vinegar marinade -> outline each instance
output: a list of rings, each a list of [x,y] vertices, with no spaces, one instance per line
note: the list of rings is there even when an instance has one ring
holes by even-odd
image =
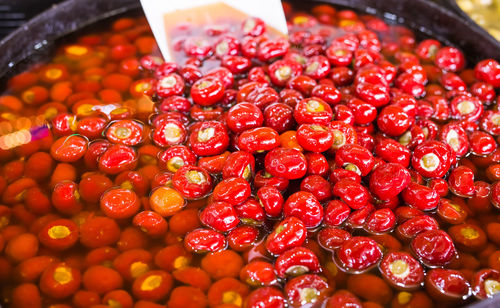
[[[125,16],[113,20],[106,30],[73,37],[48,60],[12,77],[0,97],[0,279],[2,300],[8,307],[169,307],[418,307],[463,306],[492,296],[500,291],[500,189],[499,110],[500,64],[492,59],[467,64],[463,52],[431,38],[419,42],[415,33],[401,25],[388,24],[379,18],[325,5],[316,5],[303,13],[283,4],[289,24],[289,39],[274,34],[260,19],[249,17],[244,22],[231,15],[223,16],[219,23],[171,25],[177,63],[163,61],[144,17]]]

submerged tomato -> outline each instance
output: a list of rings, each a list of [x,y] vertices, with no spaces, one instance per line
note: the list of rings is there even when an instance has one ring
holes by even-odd
[[[170,24],[173,19],[165,18],[173,61],[166,62],[157,56],[157,44],[143,16],[121,16],[110,22],[110,29],[76,36],[71,43],[62,41],[54,57],[9,78],[0,97],[0,201],[0,261],[0,301],[14,307],[222,307],[270,308],[317,307],[456,307],[493,296],[500,291],[500,225],[497,211],[500,207],[500,118],[499,111],[500,63],[492,58],[466,66],[464,52],[431,39],[418,42],[418,36],[405,26],[327,4],[304,5],[300,11],[283,2],[289,36],[283,38],[256,16],[239,21],[225,6],[214,6],[224,22]]]

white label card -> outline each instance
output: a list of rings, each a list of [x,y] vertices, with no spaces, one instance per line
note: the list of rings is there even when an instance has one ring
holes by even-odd
[[[204,6],[221,3],[231,7],[243,14],[236,14],[238,17],[246,15],[249,17],[257,17],[261,19],[270,27],[282,34],[287,36],[287,25],[281,2],[280,0],[141,0],[142,6],[151,28],[165,61],[174,61],[170,48],[171,41],[167,30],[165,20],[177,12],[185,15],[175,15],[177,21],[185,16],[184,22],[193,22],[190,18],[186,10],[195,9],[200,6],[203,10]],[[202,12],[197,12],[194,16],[201,17],[205,20],[211,20],[211,15],[215,13],[207,9]]]

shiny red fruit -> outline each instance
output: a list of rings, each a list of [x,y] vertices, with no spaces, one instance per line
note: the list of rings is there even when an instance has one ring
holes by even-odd
[[[325,227],[319,231],[317,236],[318,244],[323,248],[328,250],[333,251],[338,248],[346,241],[353,236],[347,231],[339,228],[333,227]]]
[[[290,249],[279,255],[275,262],[274,266],[278,277],[284,278],[288,276],[298,276],[302,275],[306,273],[314,273],[320,271],[320,264],[318,259],[314,252],[304,247],[295,247]]]
[[[246,307],[251,308],[260,308],[264,307],[275,308],[285,308],[285,300],[284,296],[280,290],[276,288],[272,287],[263,287],[255,290],[250,293],[247,299],[246,303]]]
[[[190,232],[185,236],[184,241],[184,245],[187,251],[200,253],[207,252],[212,252],[221,250],[225,248],[227,244],[225,237],[221,234],[213,230],[207,229],[197,229]]]
[[[318,152],[318,153],[326,151],[332,147],[334,140],[333,134],[330,129],[325,126],[314,124],[303,124],[298,127],[297,132],[297,141],[301,147],[308,151],[313,152]]]
[[[203,156],[217,155],[223,153],[229,145],[229,138],[227,130],[223,124],[219,122],[213,121],[209,121],[207,122],[200,122],[193,128],[191,133],[189,137],[189,142],[191,149],[196,155]]]
[[[450,191],[459,196],[464,197],[472,197],[475,192],[474,179],[474,175],[473,171],[469,168],[465,166],[458,166],[457,168],[453,169],[448,178],[448,182]]]
[[[462,273],[456,270],[436,268],[429,271],[426,276],[425,285],[427,292],[435,299],[439,301],[458,303],[465,301],[471,294],[471,288],[469,283]]]
[[[266,151],[270,151],[275,148],[279,147],[280,141],[278,133],[273,129],[269,127],[258,127],[256,128],[250,129],[243,132],[237,137],[237,143],[240,150],[246,151],[250,153],[257,153]]]
[[[413,168],[423,176],[429,178],[434,178],[443,177],[449,170],[451,163],[450,152],[446,146],[442,143],[437,141],[426,141],[415,148],[411,163]]]
[[[266,248],[271,254],[278,255],[291,248],[301,246],[304,242],[306,238],[307,232],[306,226],[301,220],[297,218],[292,216],[285,219],[278,224],[275,228],[267,237],[265,243]]]
[[[227,202],[232,205],[237,205],[243,202],[250,197],[251,193],[251,188],[249,183],[245,179],[233,177],[225,179],[218,183],[213,190],[212,197],[214,201],[223,201]]]
[[[306,174],[307,170],[307,161],[304,155],[299,151],[295,149],[279,147],[272,150],[266,155],[265,160],[265,168],[268,173],[272,175],[277,177],[281,177],[292,180],[293,179],[297,179],[302,177]]]
[[[477,272],[474,276],[472,283],[472,291],[475,297],[479,299],[483,299],[487,298],[492,297],[499,292],[500,278],[500,274],[497,270],[489,269],[484,269]]]
[[[422,232],[426,231],[437,230],[439,229],[439,224],[435,219],[430,216],[426,215],[417,215],[419,216],[412,217],[408,219],[402,223],[397,227],[396,232],[399,237],[404,240],[408,240],[413,239],[417,235]]]
[[[399,164],[393,163],[386,163],[374,169],[371,174],[369,183],[370,191],[378,198],[382,200],[388,200],[396,196],[409,185],[411,178],[410,174],[406,168]]]
[[[325,223],[330,226],[340,226],[343,222],[347,220],[351,212],[351,208],[345,203],[339,200],[331,200],[327,205],[325,210],[324,219]]]
[[[174,175],[172,179],[172,183],[174,188],[183,195],[186,199],[196,199],[201,198],[205,196],[209,193],[212,188],[212,178],[208,172],[203,168],[190,165],[185,165],[178,169]]]
[[[319,303],[325,300],[329,294],[330,290],[328,283],[324,279],[317,275],[311,274],[306,274],[292,279],[287,282],[284,288],[285,293],[290,307],[300,307],[308,305],[314,305],[315,303]]]
[[[380,131],[390,136],[399,136],[406,132],[412,123],[411,119],[405,111],[401,107],[393,105],[384,107],[380,113],[377,118],[377,124]]]
[[[449,263],[455,256],[457,252],[450,236],[445,232],[441,230],[430,230],[419,233],[412,241],[410,245],[411,249],[423,264],[432,267],[443,266]]]
[[[285,217],[296,217],[300,219],[304,224],[308,228],[314,228],[318,226],[321,222],[323,218],[323,208],[315,196],[311,193],[303,191],[298,191],[288,197],[283,207],[283,213]]]
[[[360,236],[356,236],[344,242],[337,252],[336,256],[342,268],[350,272],[355,272],[357,273],[366,271],[377,264],[383,256],[381,248],[378,246],[377,242],[369,238]]]
[[[353,209],[359,209],[364,207],[368,203],[369,199],[369,193],[367,189],[361,184],[353,181],[349,179],[342,179],[336,183],[333,188],[333,195],[338,197],[342,199],[347,205]]]
[[[204,224],[220,232],[225,232],[229,231],[234,228],[239,224],[239,219],[235,210],[231,204],[224,202],[215,202],[210,204],[201,211],[200,216],[200,221]]]
[[[364,228],[367,232],[377,234],[385,233],[391,231],[395,227],[396,223],[396,218],[393,212],[388,208],[383,208],[374,211],[368,216],[364,226]]]
[[[354,171],[362,176],[366,176],[372,169],[374,165],[374,159],[372,153],[367,149],[362,146],[355,144],[346,144],[339,149],[336,153],[335,158],[335,162],[337,167],[341,167],[345,169]]]
[[[224,86],[222,82],[219,78],[211,76],[205,76],[195,82],[191,88],[190,93],[192,98],[195,103],[204,106],[209,106],[214,104],[221,100],[224,94]]]
[[[243,102],[237,104],[229,109],[226,116],[226,124],[230,130],[236,133],[240,133],[248,129],[259,127],[263,124],[264,118],[262,113],[260,109],[255,105],[250,103]]]
[[[260,188],[257,192],[257,196],[259,200],[260,205],[263,207],[266,214],[271,217],[280,217],[283,209],[284,199],[282,195],[279,190],[275,187],[271,186],[265,186]]]
[[[384,256],[384,257],[380,263],[379,268],[382,275],[391,285],[400,290],[417,290],[424,281],[425,273],[423,268],[418,261],[409,254],[405,252],[391,252]]]
[[[440,197],[434,190],[425,186],[412,182],[410,182],[408,186],[403,190],[402,195],[404,201],[409,205],[415,208],[423,211],[427,211],[435,209],[438,205]]]

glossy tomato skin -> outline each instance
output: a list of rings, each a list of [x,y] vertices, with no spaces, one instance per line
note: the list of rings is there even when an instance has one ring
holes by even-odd
[[[191,149],[196,155],[203,156],[217,155],[223,153],[229,145],[229,137],[226,129],[222,123],[215,121],[209,121],[207,122],[202,122],[193,129],[189,137],[189,142]]]
[[[398,195],[402,191],[403,191],[410,182],[411,177],[407,169],[399,164],[392,163],[388,163],[377,167],[372,171],[369,184],[371,192],[375,194],[375,196],[382,200],[387,200]]]
[[[173,95],[180,95],[183,93],[185,85],[184,81],[181,76],[175,73],[171,73],[164,76],[158,81],[156,86],[156,90],[159,95],[163,97],[167,97]]]
[[[62,214],[70,215],[77,214],[82,208],[82,204],[79,196],[78,189],[78,184],[72,181],[63,181],[56,184],[53,191],[51,198],[53,206]]]
[[[312,124],[302,124],[297,130],[297,140],[300,146],[302,146],[305,150],[318,153],[326,151],[332,147],[334,141],[332,132],[328,128],[324,126]]]
[[[248,297],[247,303],[247,307],[252,308],[262,307],[277,308],[285,308],[285,300],[284,296],[281,291],[274,287],[263,287],[255,290],[250,293]]]
[[[373,156],[370,151],[363,147],[359,145],[355,144],[346,144],[336,151],[335,162],[338,167],[348,168],[352,167],[353,171],[354,171],[362,176],[366,176],[372,169],[374,165],[374,161]]]
[[[311,175],[315,175],[326,176],[330,168],[330,167],[326,158],[323,154],[317,153],[306,153],[305,155],[308,163],[307,174]]]
[[[230,154],[225,161],[222,173],[223,178],[236,177],[240,177],[245,179],[248,181],[252,179],[254,175],[255,167],[255,160],[254,156],[247,152],[243,151],[237,151]]]
[[[390,231],[395,227],[396,223],[396,218],[392,210],[388,208],[381,208],[383,209],[378,209],[371,213],[367,218],[364,227],[365,230],[371,233],[375,234],[379,234],[386,233]]]
[[[279,191],[283,191],[287,188],[289,184],[289,180],[285,178],[281,177],[275,177],[273,176],[269,173],[264,170],[260,170],[260,171],[256,173],[254,180],[254,184],[256,188],[258,188],[266,186],[272,186],[276,187]]]
[[[154,142],[157,146],[165,148],[165,147],[173,145],[177,145],[182,143],[186,140],[187,131],[183,123],[175,119],[167,119],[158,124],[154,129],[152,138]]]
[[[367,125],[374,121],[377,117],[377,110],[374,106],[356,98],[352,98],[347,102],[347,107],[351,109],[354,115],[354,123],[360,125]]]
[[[241,150],[246,151],[250,153],[257,153],[271,150],[280,146],[279,134],[273,129],[269,127],[259,127],[257,128],[249,129],[240,134],[237,139],[238,148]]]
[[[478,80],[482,80],[490,84],[496,88],[498,88],[500,84],[500,64],[496,60],[490,59],[486,59],[476,64],[474,71],[475,71],[475,75]]]
[[[443,177],[447,173],[450,168],[451,162],[450,152],[444,144],[437,141],[426,141],[415,148],[411,163],[412,167],[416,170],[423,176],[429,178],[436,178]]]
[[[432,267],[447,265],[456,255],[456,250],[453,242],[450,236],[445,232],[441,230],[430,230],[419,233],[412,241],[410,246],[412,250],[422,263]]]
[[[257,196],[259,200],[260,205],[263,206],[265,212],[267,216],[274,217],[280,217],[282,213],[283,209],[284,199],[282,195],[279,190],[275,187],[271,186],[262,186],[257,192]]]
[[[132,222],[134,226],[141,228],[142,231],[153,237],[157,237],[163,235],[167,232],[168,224],[166,220],[159,214],[153,211],[141,211],[135,215]]]
[[[273,84],[277,86],[285,86],[286,84],[292,77],[300,75],[302,72],[302,66],[298,63],[294,61],[288,60],[282,60],[276,61],[269,65],[269,76]]]
[[[305,224],[299,219],[293,216],[292,216],[285,219],[277,225],[277,226],[267,237],[265,243],[266,248],[271,254],[278,255],[289,249],[293,247],[297,247],[302,245],[306,239],[307,231]]]
[[[448,269],[441,269],[437,268],[429,271],[426,277],[425,286],[427,291],[434,299],[449,302],[461,302],[465,300],[470,296],[471,292],[470,284],[460,271]]]
[[[137,164],[138,157],[136,151],[132,148],[127,146],[121,145],[112,145],[103,152],[99,159],[99,170],[105,173],[110,174],[117,174],[123,171],[134,169]]]
[[[229,232],[227,236],[228,244],[233,250],[238,251],[246,251],[255,245],[258,239],[260,231],[256,227],[248,226],[238,226]]]
[[[309,175],[303,179],[300,186],[302,191],[306,191],[311,193],[319,200],[317,201],[323,202],[331,198],[332,194],[332,190],[331,185],[327,180],[322,177],[318,175]]]
[[[312,90],[317,84],[315,80],[311,77],[306,75],[298,75],[300,76],[295,76],[290,79],[287,83],[287,87],[298,91],[304,95],[310,95],[310,94]]]
[[[469,141],[466,133],[462,126],[457,124],[449,123],[442,127],[439,133],[440,141],[441,141],[450,145],[454,152],[458,156],[463,156],[468,153],[469,147]]]
[[[184,245],[187,251],[194,252],[212,252],[221,250],[225,248],[227,244],[225,237],[221,234],[213,230],[209,229],[197,229],[190,232],[185,236],[184,241]]]
[[[377,156],[390,163],[398,163],[407,168],[410,164],[412,153],[409,149],[393,139],[385,138],[384,139],[376,141],[374,152]]]
[[[470,151],[474,154],[478,156],[483,156],[488,155],[492,153],[497,149],[497,145],[495,141],[491,135],[487,133],[481,131],[475,130],[469,135]]]
[[[73,221],[66,219],[56,219],[43,226],[38,235],[40,242],[47,247],[56,250],[60,251],[65,250],[73,246],[78,240],[79,233],[77,225]]]
[[[78,122],[76,131],[83,136],[87,137],[89,140],[93,140],[99,138],[106,127],[108,123],[108,121],[102,117],[97,116],[93,117],[89,117],[82,119]]]
[[[297,276],[309,272],[313,273],[319,271],[320,267],[319,261],[316,255],[311,250],[304,247],[297,247],[289,249],[282,254],[276,259],[275,266],[276,272],[278,277],[283,278],[287,276]]]
[[[402,108],[398,106],[391,105],[384,108],[378,116],[377,120],[377,124],[380,130],[390,136],[399,136],[403,134],[410,126],[412,122],[411,118],[408,115]]]
[[[261,110],[255,105],[250,103],[243,102],[237,104],[229,109],[226,117],[226,121],[228,128],[232,131],[236,133],[240,133],[248,129],[259,127],[263,124],[264,118]]]
[[[368,203],[369,199],[369,193],[367,189],[361,184],[356,182],[349,179],[342,179],[333,186],[333,195],[338,197],[342,199],[347,205],[353,209],[360,209],[364,207]]]
[[[382,257],[382,252],[379,246],[374,240],[364,237],[355,236],[343,243],[337,252],[336,256],[340,263],[339,265],[347,270],[355,272],[363,272],[374,266]]]
[[[209,193],[212,188],[213,184],[212,178],[208,172],[201,167],[194,166],[190,165],[185,165],[178,169],[174,175],[172,179],[172,184],[174,188],[182,194],[185,198],[190,199],[196,199],[205,197]]]
[[[355,308],[359,308],[363,307],[361,302],[355,295],[350,292],[346,290],[338,290],[330,297],[327,304],[329,308],[337,307],[341,307],[346,306]]]
[[[77,161],[84,156],[88,148],[88,139],[82,136],[78,135],[71,135],[57,139],[52,145],[50,149],[51,156],[57,160],[61,162],[71,163]]]
[[[396,232],[399,237],[404,240],[409,240],[413,238],[420,233],[426,231],[435,230],[439,230],[439,225],[437,221],[433,218],[429,216],[425,215],[419,215],[410,218],[403,222],[397,227]]]
[[[100,206],[102,211],[109,217],[116,219],[123,219],[131,217],[135,215],[140,209],[140,202],[139,198],[137,194],[131,190],[119,188],[109,190],[102,195],[100,201]]]
[[[330,106],[325,102],[319,98],[307,98],[297,103],[294,109],[294,118],[298,124],[314,124],[327,125],[331,121],[333,116],[333,112]]]
[[[203,210],[200,214],[200,221],[204,224],[220,232],[225,232],[229,231],[234,228],[238,225],[240,221],[237,215],[236,211],[230,203],[222,202],[215,202],[210,204],[206,207]]]
[[[173,146],[158,154],[159,164],[160,168],[168,170],[172,172],[176,172],[180,168],[185,165],[196,165],[196,155],[186,146],[180,145],[176,145],[178,146]]]
[[[172,50],[180,62],[165,62],[155,55],[157,46],[143,18],[122,17],[111,24],[113,33],[88,34],[61,48],[51,64],[41,64],[11,78],[0,98],[0,131],[29,127],[30,131],[0,136],[0,200],[7,205],[0,205],[0,284],[5,286],[3,301],[15,307],[157,307],[312,307],[403,307],[460,306],[493,296],[500,291],[499,226],[495,211],[500,208],[500,96],[500,63],[493,59],[482,60],[473,68],[466,68],[463,51],[431,39],[420,42],[411,30],[378,18],[324,4],[314,5],[306,12],[293,11],[291,4],[283,3],[289,37],[277,37],[263,20],[251,16],[238,25],[230,17],[225,24],[179,25],[174,28]],[[47,121],[48,136],[34,127]]]
[[[304,225],[308,228],[314,228],[318,226],[321,222],[323,218],[323,208],[315,196],[311,193],[303,191],[299,191],[289,196],[285,203],[283,207],[283,213],[285,217],[296,217],[303,221]]]
[[[269,127],[275,130],[279,133],[281,133],[290,129],[293,127],[293,109],[288,105],[281,103],[272,103],[267,106],[264,110],[264,122],[265,126]]]
[[[265,167],[267,172],[274,176],[278,177],[282,177],[290,180],[295,179],[301,178],[306,174],[307,170],[307,161],[304,155],[299,151],[295,149],[279,147],[279,148],[274,149],[267,153],[265,159]]]
[[[405,290],[415,290],[419,288],[424,281],[425,273],[421,264],[409,254],[404,252],[390,252],[389,254],[385,255],[380,264],[379,263],[379,268],[384,278],[393,286],[398,289]],[[396,267],[400,265],[400,268]]]
[[[214,201],[224,201],[229,203],[232,205],[237,205],[243,202],[249,198],[251,194],[251,189],[250,185],[247,181],[242,178],[233,177],[225,179],[217,184],[214,188],[212,193],[212,197]]]
[[[329,294],[330,290],[328,283],[322,278],[318,275],[314,274],[306,274],[289,280],[285,286],[284,290],[287,297],[288,301],[292,307],[299,307],[305,303],[308,304],[312,304],[317,302],[321,302],[325,300]],[[313,290],[312,296],[303,296],[307,291],[303,290]]]
[[[216,77],[212,76],[206,76],[194,82],[191,88],[190,93],[192,98],[195,103],[204,106],[209,106],[214,104],[221,100],[224,94],[224,85],[220,79]]]
[[[351,211],[350,207],[342,201],[338,200],[331,200],[327,205],[325,211],[325,215],[324,219],[326,224],[329,226],[340,226],[348,218]]]
[[[474,276],[472,283],[472,292],[476,298],[480,299],[484,299],[493,296],[496,292],[490,287],[485,282],[489,280],[494,282],[498,282],[500,278],[500,274],[497,270],[489,269],[484,269],[477,272]],[[494,283],[491,285],[495,285]]]
[[[346,241],[352,237],[350,233],[342,229],[334,227],[325,227],[319,231],[317,236],[318,244],[323,248],[328,250],[333,251],[338,248]]]
[[[131,146],[137,145],[143,141],[144,135],[144,125],[138,121],[130,120],[120,120],[109,123],[106,129],[105,135],[109,141],[126,145]]]
[[[328,125],[333,135],[334,140],[332,146],[333,151],[337,150],[347,144],[358,144],[358,135],[355,130],[350,124],[340,121],[331,121]]]
[[[62,299],[68,297],[75,292],[76,292],[81,283],[82,277],[81,273],[78,269],[71,267],[63,262],[61,262],[52,264],[45,269],[42,274],[40,278],[40,288],[43,293],[48,295],[53,298]],[[56,273],[62,273],[66,274],[65,278],[61,279]]]
[[[425,186],[412,182],[411,181],[402,193],[403,200],[409,205],[417,209],[425,211],[432,210],[436,208],[439,202],[439,195],[433,190]]]
[[[435,56],[434,63],[440,68],[445,70],[454,72],[462,70],[465,65],[465,59],[463,53],[459,50],[453,47],[443,47],[439,49]]]
[[[234,207],[238,215],[238,218],[243,222],[247,224],[254,225],[259,225],[263,223],[266,217],[266,213],[260,202],[251,197],[244,201],[243,203],[239,204]],[[281,213],[281,209],[279,212]]]
[[[471,197],[475,194],[474,177],[474,172],[469,168],[465,166],[460,166],[454,169],[453,169],[448,178],[448,182],[450,191],[459,196],[466,197]]]

